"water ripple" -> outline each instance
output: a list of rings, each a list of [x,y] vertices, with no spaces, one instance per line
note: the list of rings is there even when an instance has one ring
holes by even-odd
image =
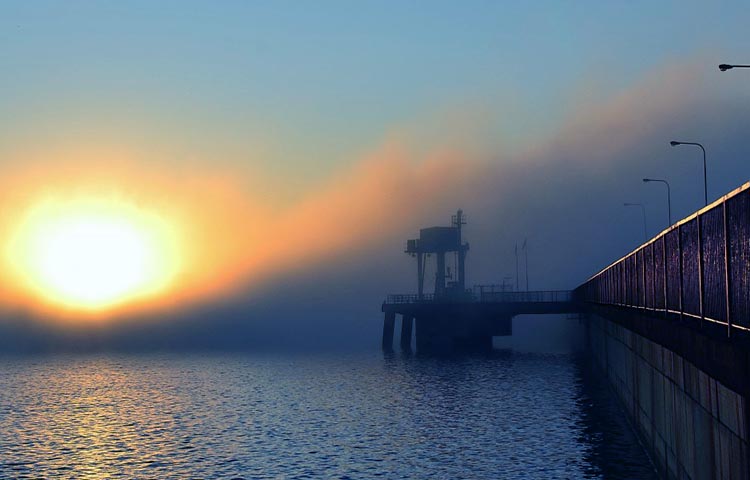
[[[174,356],[105,356],[5,358],[0,377],[0,477],[7,478],[343,478],[651,478],[654,473],[602,382],[592,377],[574,356],[500,353],[490,357],[435,359],[371,356],[332,357]]]

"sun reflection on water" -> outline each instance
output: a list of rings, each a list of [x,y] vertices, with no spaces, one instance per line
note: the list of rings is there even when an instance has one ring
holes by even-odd
[[[617,411],[597,412],[588,395],[581,393],[579,371],[569,355],[500,355],[496,357],[452,360],[401,359],[367,355],[346,357],[176,356],[151,355],[5,358],[0,378],[0,478],[309,478],[426,478],[437,474],[445,478],[496,478],[499,471],[508,479],[546,478],[601,478],[604,471],[623,473],[619,478],[655,478],[632,432],[601,432],[600,416],[617,416]],[[613,443],[602,451],[602,437]],[[609,423],[607,428],[618,430],[623,426]]]

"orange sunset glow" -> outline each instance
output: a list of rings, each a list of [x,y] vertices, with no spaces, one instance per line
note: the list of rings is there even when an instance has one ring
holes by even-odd
[[[394,209],[401,210],[401,225],[414,218],[436,192],[445,190],[447,179],[467,176],[460,166],[461,154],[439,150],[418,156],[395,142],[388,142],[358,160],[353,167],[287,201],[278,192],[285,188],[284,183],[256,172],[225,165],[176,173],[167,167],[169,160],[151,155],[132,149],[65,147],[53,157],[65,161],[53,162],[47,152],[26,152],[14,154],[28,160],[25,166],[15,169],[0,186],[2,246],[2,303],[41,313],[44,318],[83,321],[119,318],[133,313],[172,310],[253,290],[258,285],[333,257],[353,256],[392,231]],[[357,228],[341,231],[342,222]],[[106,168],[97,161],[107,157]],[[413,181],[419,188],[406,188]]]
[[[367,478],[545,479],[550,478],[728,478],[750,480],[750,144],[746,136],[750,109],[750,1],[359,1],[355,2],[3,0],[0,4],[0,413],[0,479]]]
[[[142,154],[103,149],[93,151],[77,149],[57,153],[65,162],[50,162],[41,155],[27,154],[27,165],[16,169],[5,182],[0,181],[3,214],[0,229],[3,233],[1,282],[3,293],[1,303],[37,312],[50,319],[65,318],[81,321],[113,318],[141,311],[152,311],[193,302],[227,293],[246,272],[249,253],[257,241],[245,224],[256,216],[258,201],[252,201],[240,185],[234,172],[212,172],[198,171],[185,175],[170,174],[166,169],[145,165]],[[106,168],[100,167],[96,158],[109,158]]]
[[[30,209],[25,215],[9,245],[8,256],[20,280],[30,289],[49,302],[72,308],[96,311],[109,308],[137,298],[157,294],[170,286],[180,269],[180,247],[173,228],[165,218],[117,199],[84,198],[73,200],[48,199]]]

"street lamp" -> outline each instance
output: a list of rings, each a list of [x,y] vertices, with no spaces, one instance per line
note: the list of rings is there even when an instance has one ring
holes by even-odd
[[[668,200],[668,215],[669,225],[672,226],[671,213],[671,191],[669,183],[666,180],[660,179],[643,178],[643,183],[656,182],[663,183],[667,186]]]
[[[643,219],[644,237],[644,242],[648,240],[646,221],[646,219],[645,206],[641,203],[624,203],[623,205],[626,207],[640,207],[642,210]]]
[[[709,204],[708,203],[707,198],[707,187],[706,164],[706,152],[704,147],[702,144],[695,142],[690,142],[670,141],[670,146],[687,145],[696,146],[700,147],[703,153],[704,187],[704,197],[705,205]]]
[[[720,64],[719,67],[720,71],[722,71],[722,72],[736,68],[750,68],[750,65],[727,64],[726,64]]]

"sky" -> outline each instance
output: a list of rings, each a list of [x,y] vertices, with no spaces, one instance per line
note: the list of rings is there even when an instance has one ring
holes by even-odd
[[[446,224],[457,207],[468,212],[469,283],[498,283],[515,273],[514,245],[528,238],[531,289],[570,289],[644,240],[639,210],[623,208],[622,202],[645,202],[649,236],[667,227],[663,186],[642,184],[643,176],[670,178],[674,221],[702,206],[701,152],[667,145],[671,139],[703,142],[707,146],[709,197],[713,199],[748,181],[746,129],[750,112],[750,71],[718,72],[718,63],[749,63],[750,39],[745,33],[750,7],[746,2],[321,2],[18,2],[0,6],[0,213],[2,320],[4,348],[87,346],[134,348],[241,347],[376,344],[384,294],[415,290],[412,260],[402,253],[404,241],[424,226]],[[95,235],[116,235],[119,255],[78,241],[71,251],[59,246],[94,227]],[[116,272],[114,284],[89,280]],[[106,292],[123,287],[129,294],[111,299]]]

